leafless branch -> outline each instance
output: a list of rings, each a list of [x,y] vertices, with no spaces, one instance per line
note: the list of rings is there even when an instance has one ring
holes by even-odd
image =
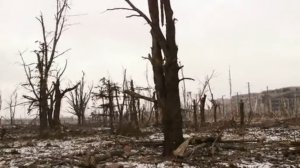
[[[186,77],[184,78],[182,78],[178,81],[180,82],[184,80],[190,80],[195,81],[195,79]]]

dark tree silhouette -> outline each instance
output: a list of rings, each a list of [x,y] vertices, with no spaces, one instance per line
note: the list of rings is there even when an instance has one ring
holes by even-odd
[[[169,0],[148,0],[148,5],[150,18],[133,4],[130,0],[124,0],[131,7],[127,8],[120,8],[108,9],[111,10],[126,10],[133,11],[136,13],[127,17],[135,16],[144,18],[151,28],[152,44],[152,50],[148,58],[152,65],[154,77],[155,89],[157,94],[158,104],[161,110],[164,139],[164,146],[163,155],[168,156],[173,155],[173,151],[183,142],[182,122],[182,118],[180,104],[179,87],[178,87],[180,80],[178,76],[178,72],[182,67],[178,67],[178,48],[175,39],[176,35],[175,26],[176,19],[173,16],[173,11]],[[164,29],[166,33],[163,33]]]
[[[60,78],[57,78],[56,82],[54,84],[53,82],[54,88],[54,99],[53,101],[55,102],[54,107],[53,116],[51,115],[48,116],[49,124],[51,123],[53,125],[49,125],[52,126],[54,128],[59,128],[60,124],[60,116],[61,106],[62,100],[66,93],[70,92],[75,89],[77,89],[78,85],[80,85],[80,83],[79,83],[72,87],[62,90],[60,88]]]
[[[67,50],[60,53],[57,51],[57,47],[61,38],[63,32],[67,26],[66,23],[67,19],[66,14],[69,8],[68,4],[68,0],[56,0],[56,7],[54,31],[47,31],[43,15],[42,13],[37,19],[41,25],[42,33],[42,41],[36,41],[40,47],[36,50],[34,50],[36,57],[36,62],[28,64],[26,64],[22,53],[20,53],[21,58],[23,63],[24,70],[27,78],[27,83],[23,85],[26,89],[28,89],[34,96],[28,95],[23,96],[30,101],[29,111],[34,107],[38,108],[40,121],[40,130],[42,134],[49,127],[49,123],[48,116],[52,108],[53,102],[49,104],[50,95],[54,90],[48,86],[51,81],[51,77],[54,71],[60,72],[58,70],[54,70],[53,66],[56,59],[60,56],[64,54]],[[59,75],[60,77],[63,72]]]

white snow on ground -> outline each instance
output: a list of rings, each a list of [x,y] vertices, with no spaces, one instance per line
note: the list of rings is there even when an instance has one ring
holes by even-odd
[[[47,140],[40,140],[34,139],[27,141],[18,141],[10,142],[7,144],[2,144],[0,150],[3,154],[3,158],[0,157],[0,167],[7,167],[9,162],[9,167],[14,167],[25,164],[29,166],[33,164],[35,160],[45,160],[51,162],[51,159],[68,161],[76,158],[75,163],[79,162],[79,158],[86,155],[86,152],[98,151],[96,153],[102,153],[114,146],[120,142],[125,141],[131,142],[130,137],[102,135],[95,135],[84,137],[68,137],[63,139]],[[252,128],[248,128],[244,130],[234,129],[225,129],[222,138],[224,140],[261,140],[269,142],[288,141],[300,141],[300,134],[299,130],[291,130],[287,128],[272,128],[268,129]],[[182,164],[166,161],[161,163],[150,160],[148,165],[149,160],[144,162],[144,160],[136,156],[131,161],[121,162],[116,162],[126,167],[148,168],[157,167],[193,167],[186,164]],[[260,163],[257,161],[248,161],[242,160],[234,163],[237,167],[254,168],[266,168],[275,166],[265,160]],[[159,131],[157,131],[144,139],[154,141],[163,141],[163,134]],[[202,137],[206,135],[211,135],[210,133],[202,132],[198,133],[190,133],[192,134],[185,133],[183,137],[188,138],[195,136]],[[152,155],[153,153],[146,152],[143,148],[139,151],[131,148],[130,153],[144,152],[148,155]],[[227,163],[220,163],[221,166],[226,166]],[[230,151],[228,151],[227,155],[231,155]],[[268,158],[275,157],[270,155]],[[294,167],[300,167],[300,164]],[[132,142],[136,141],[132,138]],[[291,146],[290,150],[294,150]],[[20,154],[12,154],[16,152]]]
[[[249,162],[242,160],[241,163],[237,163],[236,165],[237,167],[248,168],[270,168],[274,165],[268,162],[264,163],[253,162]]]
[[[161,133],[157,133],[153,134],[150,136],[149,137],[150,140],[157,141],[163,141],[164,139],[163,134]]]
[[[288,141],[292,140],[295,141],[299,141],[300,139],[300,133],[298,130],[297,132],[283,128],[271,128],[267,130],[263,130],[259,128],[250,128],[243,131],[238,132],[236,129],[229,129],[223,133],[222,139],[225,140],[240,140],[244,139],[249,140],[254,140],[270,142],[284,141]]]
[[[175,167],[188,168],[196,168],[196,167],[188,165],[183,163],[181,164],[169,161],[165,161],[165,162],[154,164],[148,164],[133,162],[122,162],[114,163],[115,164],[119,164],[123,166],[125,167],[123,168],[133,168],[131,167],[138,168],[171,168]],[[105,165],[109,165],[113,164],[113,163],[108,163]]]

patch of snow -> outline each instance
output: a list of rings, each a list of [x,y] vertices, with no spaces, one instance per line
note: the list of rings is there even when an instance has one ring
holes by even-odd
[[[191,137],[195,134],[183,134],[183,137],[186,139]]]
[[[273,136],[270,135],[266,136],[266,140],[267,142],[274,141],[280,141],[281,139],[281,138],[277,136]]]
[[[191,166],[185,163],[179,163],[168,161],[163,162],[154,164],[156,163],[146,163],[130,162],[117,162],[117,164],[119,164],[123,166],[125,168],[133,168],[131,167],[138,168],[171,168],[175,167],[190,168],[195,168],[195,166]],[[110,165],[114,163],[106,163],[106,165]]]
[[[237,163],[236,167],[237,165],[237,167],[250,168],[270,168],[274,165],[268,162],[262,163],[254,162],[250,162],[242,160],[241,163]]]
[[[163,134],[161,133],[156,133],[154,134],[149,136],[150,141],[151,140],[158,141],[163,141],[164,139]]]

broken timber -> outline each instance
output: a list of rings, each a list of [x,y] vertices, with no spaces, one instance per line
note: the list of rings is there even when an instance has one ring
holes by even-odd
[[[128,90],[123,91],[124,93],[136,98],[141,99],[142,99],[152,102],[156,102],[156,100],[152,98],[145,96],[142,95],[135,92]]]

